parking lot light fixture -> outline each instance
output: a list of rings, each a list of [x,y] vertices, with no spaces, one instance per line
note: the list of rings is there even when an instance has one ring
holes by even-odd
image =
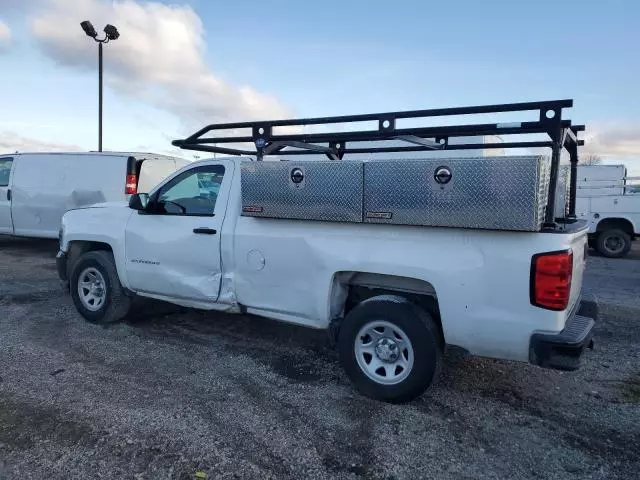
[[[102,129],[103,107],[103,45],[113,40],[117,40],[120,36],[119,32],[115,26],[108,24],[104,27],[104,31],[105,35],[103,39],[98,38],[98,34],[91,22],[87,20],[82,22],[80,24],[86,35],[94,39],[98,44],[99,81],[98,94],[99,112],[98,131],[98,151],[102,153]]]
[[[87,36],[91,37],[95,39],[97,37],[97,33],[95,29],[90,21],[83,21],[82,23],[81,21],[81,26]]]

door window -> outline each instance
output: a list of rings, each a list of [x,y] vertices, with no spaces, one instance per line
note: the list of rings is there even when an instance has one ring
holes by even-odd
[[[9,180],[13,159],[11,158],[0,158],[0,187],[5,187],[9,185]]]
[[[203,216],[213,215],[219,191],[224,175],[224,166],[220,165],[198,167],[183,173],[172,180],[160,189],[156,198],[156,213],[174,215]]]

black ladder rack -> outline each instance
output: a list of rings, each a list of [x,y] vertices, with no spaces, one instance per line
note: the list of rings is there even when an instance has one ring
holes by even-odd
[[[555,196],[557,184],[561,150],[565,148],[569,154],[571,166],[569,205],[569,219],[575,218],[576,178],[578,159],[578,146],[583,145],[583,141],[578,139],[578,133],[586,128],[582,125],[572,125],[571,120],[563,119],[563,109],[573,107],[573,99],[435,109],[340,116],[212,124],[203,128],[187,138],[173,141],[173,145],[185,149],[233,155],[256,156],[258,161],[267,156],[305,155],[322,153],[332,160],[339,160],[349,153],[378,153],[505,148],[522,148],[545,147],[551,148],[551,171],[545,227],[555,228]],[[484,123],[444,126],[397,128],[395,123],[400,119],[418,119],[422,118],[523,111],[539,111],[538,121],[503,123]],[[457,144],[448,142],[450,138],[492,135],[518,135],[546,133],[550,139],[546,141],[516,141],[500,143]],[[343,124],[367,121],[377,121],[377,129],[354,131],[340,131],[316,133],[299,133],[300,127],[333,124]],[[247,143],[255,145],[255,150],[225,147],[218,145]],[[372,142],[389,142],[387,146],[357,146],[357,142]],[[236,134],[239,129],[250,129],[251,135]],[[290,127],[287,132],[278,133],[274,131],[279,127]]]

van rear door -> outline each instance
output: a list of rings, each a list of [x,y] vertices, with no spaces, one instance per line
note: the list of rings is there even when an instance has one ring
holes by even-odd
[[[10,188],[11,184],[11,176],[13,161],[13,157],[0,157],[0,233],[13,233],[13,227],[11,213],[11,192]]]
[[[142,157],[130,158],[129,162],[134,162],[134,164],[129,166],[129,173],[135,172],[137,185],[136,191],[127,189],[126,193],[148,193],[163,180],[175,172],[191,162],[187,160],[177,158],[156,156],[151,156],[147,157]],[[129,184],[131,179],[127,179],[127,186]]]

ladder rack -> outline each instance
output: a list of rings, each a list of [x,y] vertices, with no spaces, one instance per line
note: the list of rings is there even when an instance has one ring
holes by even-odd
[[[554,229],[556,220],[554,209],[561,150],[565,148],[570,155],[571,169],[569,219],[575,219],[576,178],[578,159],[578,146],[583,145],[583,141],[578,139],[578,133],[586,128],[582,125],[572,125],[571,120],[563,118],[563,110],[573,106],[573,99],[433,109],[325,117],[211,124],[184,139],[174,140],[172,144],[183,149],[225,154],[255,156],[259,162],[266,156],[306,155],[322,153],[332,160],[341,160],[345,155],[352,154],[481,149],[506,148],[530,148],[547,147],[551,149],[551,172],[545,226]],[[538,120],[534,121],[503,123],[485,123],[401,128],[397,127],[397,120],[527,111],[538,111]],[[492,135],[520,135],[548,134],[549,140],[537,141],[515,141],[499,143],[451,143],[450,138]],[[334,124],[347,124],[356,122],[375,122],[377,128],[366,130],[304,133],[304,127]],[[244,143],[256,148],[235,148],[219,145]],[[384,146],[357,145],[359,142],[387,142]]]

